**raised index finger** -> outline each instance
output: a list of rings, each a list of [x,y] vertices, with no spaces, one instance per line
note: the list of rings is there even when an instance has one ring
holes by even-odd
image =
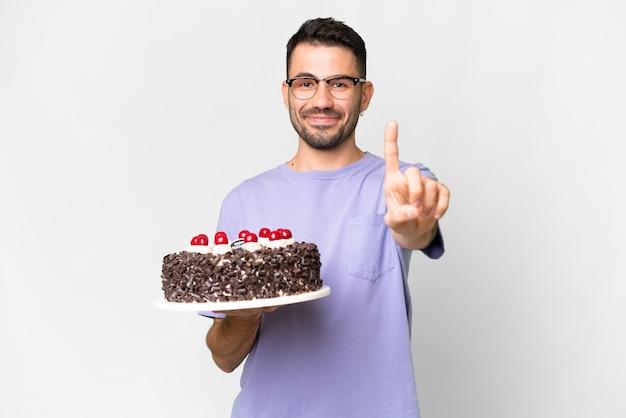
[[[399,155],[397,143],[398,131],[398,125],[396,121],[390,121],[386,124],[384,136],[384,157],[386,168],[386,174],[399,171]]]

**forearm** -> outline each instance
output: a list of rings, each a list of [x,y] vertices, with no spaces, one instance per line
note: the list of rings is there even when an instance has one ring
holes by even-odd
[[[211,351],[213,359],[218,367],[225,372],[230,373],[238,367],[248,354],[254,344],[260,324],[261,314],[260,313],[250,316],[227,316],[223,319],[215,319],[215,322],[208,332],[206,338],[206,342],[208,347]]]

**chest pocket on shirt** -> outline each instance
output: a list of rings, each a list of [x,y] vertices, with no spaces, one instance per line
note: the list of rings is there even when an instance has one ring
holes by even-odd
[[[349,253],[348,269],[349,275],[372,282],[376,282],[379,278],[393,268],[393,254],[394,248],[387,239],[388,229],[384,221],[384,214],[377,214],[350,218],[348,226],[349,240]]]

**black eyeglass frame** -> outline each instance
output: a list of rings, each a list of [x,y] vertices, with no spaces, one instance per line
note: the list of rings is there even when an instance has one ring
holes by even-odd
[[[300,76],[285,80],[289,87],[291,87],[293,82],[300,79],[308,79],[313,80],[319,83],[319,82],[324,81],[328,84],[335,80],[344,78],[353,81],[355,87],[359,83],[366,82],[367,80],[363,78],[353,77],[349,76],[338,75],[325,78],[317,78],[310,76]]]
[[[354,77],[342,75],[336,75],[326,78],[318,78],[311,76],[300,76],[285,80],[286,84],[291,88],[294,81],[305,79],[314,81],[317,83],[313,92],[312,98],[317,90],[319,83],[323,81],[326,82],[329,87],[333,81],[341,79],[347,79],[353,81],[355,88],[357,84],[366,82],[367,80],[364,78]],[[332,96],[332,89],[330,89],[331,93]]]

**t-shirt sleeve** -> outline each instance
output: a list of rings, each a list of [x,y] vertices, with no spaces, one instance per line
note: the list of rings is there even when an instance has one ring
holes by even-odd
[[[445,248],[442,234],[440,228],[438,228],[436,236],[434,238],[428,246],[421,250],[426,256],[432,259],[437,259],[441,257],[445,252]]]
[[[226,314],[222,313],[217,313],[210,311],[200,311],[199,310],[198,315],[210,318],[218,318],[222,319],[226,317]]]

